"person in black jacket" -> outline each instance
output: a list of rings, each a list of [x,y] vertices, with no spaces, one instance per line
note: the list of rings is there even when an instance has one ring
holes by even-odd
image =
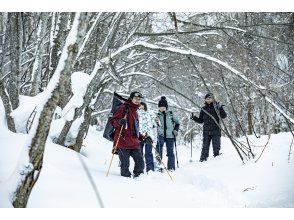
[[[221,147],[220,145],[221,131],[219,123],[219,116],[222,118],[226,118],[227,115],[223,108],[223,105],[221,105],[217,102],[214,99],[213,94],[209,93],[205,96],[205,106],[202,107],[199,117],[195,116],[192,113],[191,119],[198,123],[204,123],[203,128],[203,143],[201,155],[200,160],[200,162],[206,161],[209,155],[209,149],[211,141],[212,141],[214,157],[218,156]],[[205,112],[207,112],[212,116],[210,116]],[[213,120],[216,119],[217,123]]]

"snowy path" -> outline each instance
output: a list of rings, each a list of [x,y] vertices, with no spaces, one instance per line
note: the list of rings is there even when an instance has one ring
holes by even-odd
[[[111,155],[110,153],[111,143],[103,139],[99,133],[91,129],[85,143],[86,147],[82,153],[88,158],[83,158],[87,163],[104,203],[105,207],[282,207],[294,207],[294,194],[293,190],[294,180],[294,174],[293,159],[291,164],[287,163],[285,154],[289,145],[283,135],[290,141],[289,134],[280,134],[280,140],[285,142],[285,149],[269,149],[257,165],[252,161],[243,166],[227,139],[223,139],[223,154],[218,158],[211,157],[206,163],[198,163],[200,149],[194,149],[194,162],[189,162],[190,152],[187,146],[178,146],[180,167],[172,174],[174,181],[172,182],[166,174],[157,172],[145,174],[138,179],[121,178],[119,174],[118,158],[115,157],[109,177],[105,177]],[[44,169],[29,202],[29,207],[100,207],[94,196],[93,190],[82,167],[77,155],[70,150],[52,144],[47,148]],[[281,156],[274,156],[277,151]],[[266,139],[259,141],[263,144]],[[278,140],[273,139],[273,144]],[[273,165],[271,160],[275,161]]]
[[[273,136],[263,156],[258,163],[250,161],[243,166],[234,149],[226,138],[222,138],[222,155],[217,158],[210,157],[208,161],[204,163],[198,162],[200,152],[201,140],[194,140],[195,148],[193,152],[193,162],[189,163],[190,155],[190,150],[188,146],[178,146],[180,168],[171,174],[174,179],[173,183],[165,173],[156,172],[142,175],[139,179],[124,178],[120,176],[117,155],[113,163],[109,176],[105,176],[111,156],[111,143],[101,137],[101,133],[90,127],[89,133],[84,143],[86,147],[82,149],[83,157],[90,171],[102,198],[105,207],[294,207],[294,162],[293,157],[289,164],[287,160],[289,146],[291,139],[291,133],[281,133]],[[43,170],[29,200],[28,207],[99,207],[95,195],[77,154],[71,150],[48,142],[46,147]],[[9,207],[9,195],[15,187],[15,175],[10,175],[15,169],[26,135],[0,132],[1,139],[0,158],[1,163],[0,172],[0,207]],[[267,141],[266,136],[259,139],[252,139],[256,145],[261,145]],[[262,148],[258,147],[255,149],[258,156]],[[131,159],[131,171],[134,166]]]

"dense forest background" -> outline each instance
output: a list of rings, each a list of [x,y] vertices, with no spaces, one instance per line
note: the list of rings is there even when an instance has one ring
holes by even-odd
[[[267,13],[149,13],[120,13],[110,12],[88,13],[29,13],[0,13],[0,96],[5,108],[8,129],[14,132],[31,133],[30,156],[33,168],[26,178],[27,184],[22,185],[17,192],[25,194],[35,181],[34,171],[41,169],[43,152],[52,120],[64,117],[66,121],[61,131],[53,141],[64,146],[73,123],[79,120],[79,131],[74,138],[73,149],[79,152],[90,125],[96,124],[101,131],[107,120],[113,91],[126,95],[135,90],[142,92],[151,108],[156,110],[158,100],[162,95],[166,96],[172,109],[178,114],[181,122],[180,136],[182,141],[189,141],[193,135],[201,133],[201,126],[195,124],[189,119],[192,112],[198,113],[203,103],[203,96],[208,92],[212,92],[218,101],[224,104],[229,117],[221,123],[223,134],[231,139],[241,158],[253,156],[249,142],[245,144],[239,143],[235,138],[252,134],[256,136],[293,130],[294,118],[294,61],[294,14],[285,12]],[[42,96],[41,102],[34,106],[24,125],[16,126],[12,112],[19,107],[22,97]],[[75,96],[71,87],[71,77],[74,72],[82,72],[89,75],[90,79],[82,98],[82,103],[71,105]],[[74,109],[74,115],[70,119],[66,118],[65,108],[69,111]],[[25,196],[15,203],[21,206]]]

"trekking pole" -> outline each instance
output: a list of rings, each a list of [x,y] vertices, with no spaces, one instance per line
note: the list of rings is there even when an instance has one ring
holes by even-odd
[[[151,144],[151,142],[147,140],[152,147],[154,148],[156,155],[156,159],[159,160],[160,164],[163,165],[164,168],[171,180],[172,182],[173,180],[168,170],[162,160],[159,154],[153,144],[152,142]]]
[[[193,134],[191,129],[191,157],[189,161],[190,163],[193,162],[192,157],[192,147],[193,143],[192,145],[193,138]]]
[[[177,148],[176,137],[174,134],[175,146],[175,150],[177,163],[177,167],[179,168],[178,157],[177,152]]]
[[[120,129],[119,135],[114,148],[112,152],[112,156],[109,166],[108,170],[106,174],[106,178],[108,176],[111,166],[112,162],[114,158],[115,153],[120,139],[122,131],[124,127],[123,124]],[[125,120],[127,117],[127,113],[124,118]]]

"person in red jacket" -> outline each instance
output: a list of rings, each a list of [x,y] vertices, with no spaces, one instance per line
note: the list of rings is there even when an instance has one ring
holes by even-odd
[[[115,113],[110,122],[115,128],[114,141],[115,146],[118,140],[118,144],[116,150],[119,156],[121,164],[121,176],[127,177],[131,177],[131,173],[129,170],[130,160],[129,162],[130,155],[133,159],[135,164],[133,172],[135,178],[139,176],[139,175],[143,173],[145,165],[143,157],[141,153],[140,148],[139,139],[142,140],[146,138],[139,133],[139,123],[137,111],[140,105],[142,94],[138,92],[132,92],[128,100],[122,105],[118,109]],[[122,132],[120,138],[119,135],[120,131],[122,126],[123,126]]]

